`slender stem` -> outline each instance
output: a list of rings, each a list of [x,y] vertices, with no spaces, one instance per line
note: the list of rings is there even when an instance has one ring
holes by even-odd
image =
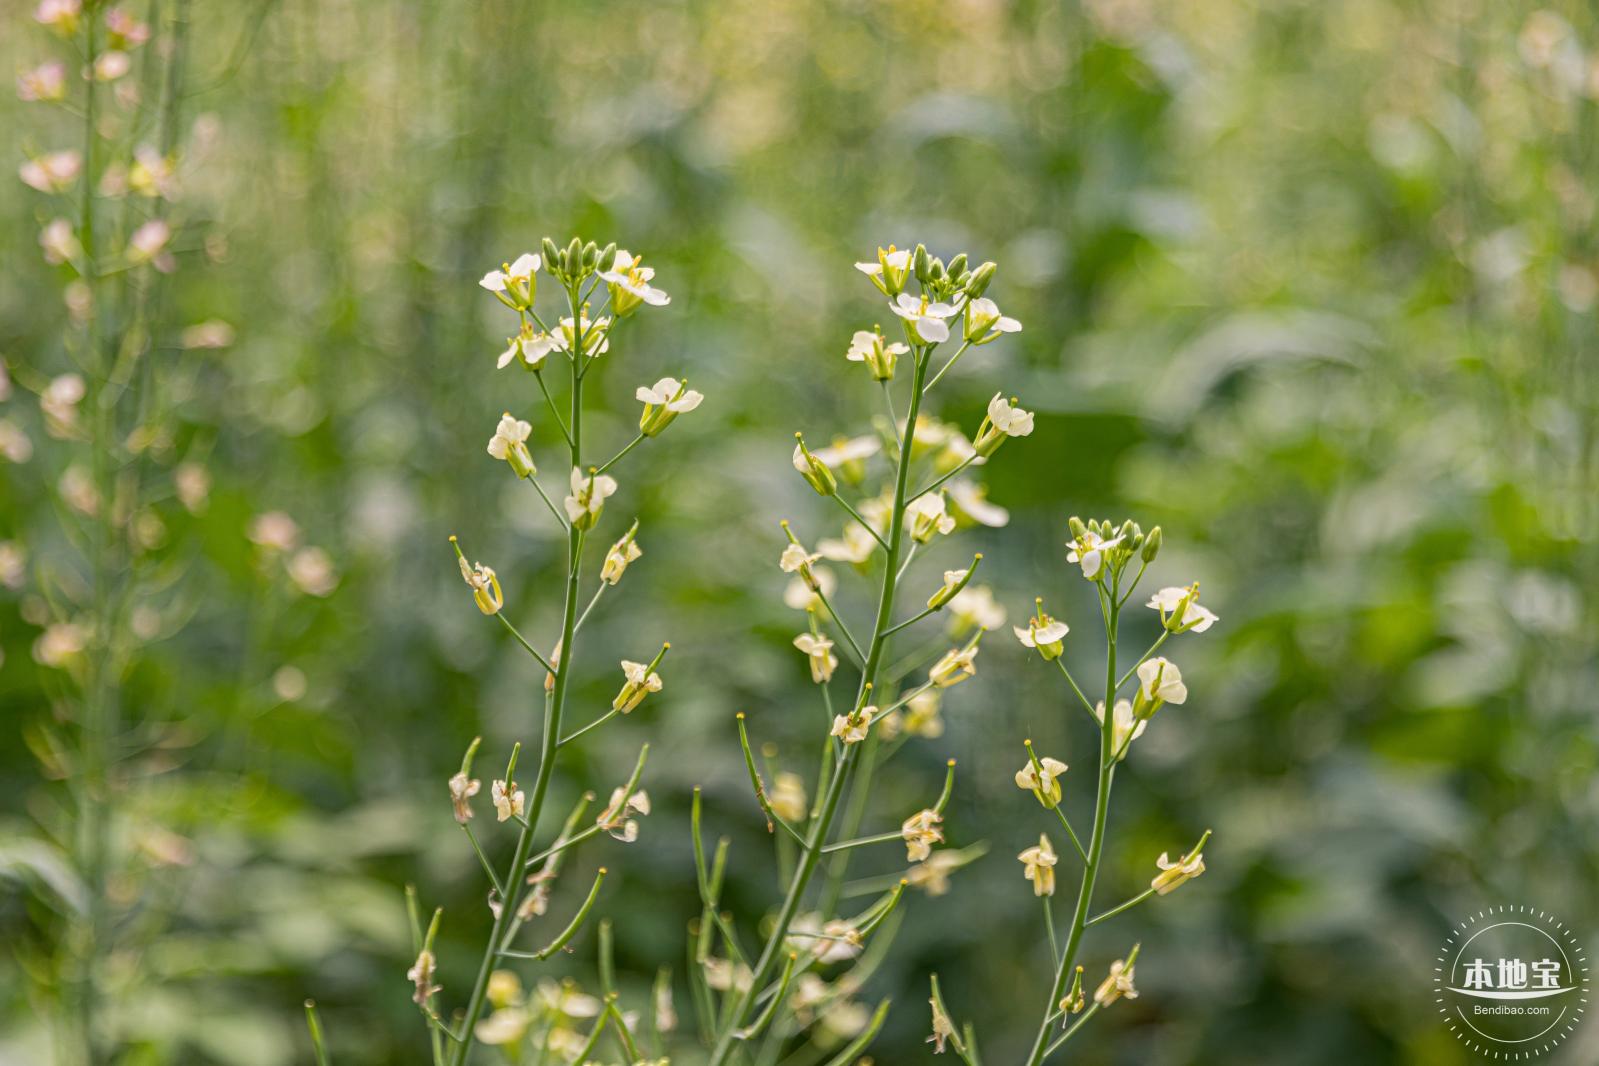
[[[867,530],[873,538],[883,549],[887,551],[888,545],[882,535],[843,498],[841,494],[834,492],[831,497],[858,523]]]
[[[596,900],[607,873],[606,867],[600,867],[587,897],[566,927],[548,944],[537,952],[520,952],[503,949],[499,952],[500,956],[530,959],[542,961],[547,959],[566,944],[578,931],[590,912]]]
[[[870,836],[857,838],[827,845],[822,848],[824,855],[878,843],[903,840],[903,834],[899,831],[891,831]]]
[[[954,365],[971,346],[971,341],[965,341],[961,346],[925,386],[923,392],[931,390],[938,382]]]
[[[1039,897],[1042,903],[1045,923],[1051,954],[1051,962],[1058,965],[1059,959],[1059,953],[1052,909],[1052,896],[1047,895]]]
[[[554,503],[537,479],[536,474],[529,474],[525,479],[534,487],[546,506],[562,528],[569,530],[570,526],[563,512]]]
[[[579,616],[574,631],[580,630],[587,618],[599,601],[606,588],[610,587],[608,583],[602,580],[594,595]]]
[[[749,1014],[758,991],[773,975],[790,927],[821,857],[821,850],[832,827],[846,783],[864,745],[847,745],[841,763],[834,773],[808,835],[788,891],[746,989],[739,994],[731,1010],[728,1023],[721,1028],[707,1066],[726,1066],[737,1044],[736,1032]],[[873,637],[861,672],[862,696],[865,685],[875,681],[892,622],[910,462],[910,446],[915,434],[908,432],[902,438],[886,549],[887,555]],[[919,410],[927,362],[926,354],[916,362],[908,425],[913,426]]]
[[[1113,908],[1091,918],[1086,924],[1091,926],[1115,916],[1128,910],[1154,895],[1157,891],[1152,887]]]
[[[619,714],[619,710],[613,708],[594,721],[578,729],[559,740],[557,746],[562,747],[603,724]]]
[[[898,420],[895,412],[890,381],[884,380],[881,384],[889,419],[890,432],[894,435],[894,441],[897,447],[901,443],[899,435]]]
[[[1099,1004],[1093,1003],[1078,1020],[1059,1037],[1048,1045],[1043,1054],[1046,1056],[1053,1053],[1066,1043],[1099,1009]]]
[[[891,627],[888,631],[888,636],[896,633],[920,621],[941,609],[942,605],[938,607],[929,607],[920,612],[916,615],[906,620]]]
[[[1121,676],[1117,683],[1117,690],[1127,683],[1139,667],[1152,656],[1164,643],[1171,634],[1171,630],[1164,630],[1151,646],[1127,672]]]
[[[1062,657],[1056,657],[1055,662],[1086,710],[1097,720],[1099,716],[1092,702],[1086,697],[1066,666]]]
[[[603,473],[615,464],[645,439],[645,435],[641,432],[615,455],[596,470],[596,474]]]
[[[1059,960],[1055,979],[1033,1047],[1026,1061],[1026,1066],[1039,1066],[1048,1052],[1052,1011],[1065,993],[1069,976],[1082,941],[1105,840],[1109,801],[1115,766],[1112,747],[1114,714],[1107,713],[1100,725],[1100,755],[1093,829],[1078,897],[1064,950]],[[1113,705],[1116,687],[1117,669],[1117,631],[1120,612],[1112,593],[1108,600],[1102,584],[1099,588],[1106,622],[1107,642],[1106,667],[1106,707]]]
[[[498,877],[483,850],[472,829],[470,823],[462,823],[462,827],[477,857],[497,894],[502,898],[504,897],[504,890]]]
[[[542,394],[569,449],[573,446],[574,442],[569,430],[554,401],[543,378],[542,369],[535,371],[534,375]]]
[[[834,607],[824,592],[819,587],[815,589],[815,594],[824,606],[846,640],[858,664],[864,663],[865,655],[841,615]]]
[[[557,673],[557,668],[550,663],[548,659],[528,642],[514,625],[506,619],[502,610],[495,615],[517,640],[541,665],[548,673]]]
[[[1088,854],[1082,845],[1070,822],[1058,803],[1054,809],[1058,816],[1075,849],[1084,862],[1088,862]]]
[[[912,494],[911,498],[915,499],[921,496],[935,491],[975,463],[980,458],[974,454],[968,457],[955,467],[925,487]]]

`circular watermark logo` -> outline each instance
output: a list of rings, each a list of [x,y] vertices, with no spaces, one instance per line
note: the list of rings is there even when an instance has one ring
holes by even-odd
[[[1437,1007],[1454,1036],[1475,1052],[1504,1061],[1530,1060],[1556,1048],[1573,1032],[1587,1010],[1589,977],[1585,951],[1571,928],[1551,913],[1533,907],[1506,905],[1482,910],[1451,929],[1436,960],[1434,980]]]

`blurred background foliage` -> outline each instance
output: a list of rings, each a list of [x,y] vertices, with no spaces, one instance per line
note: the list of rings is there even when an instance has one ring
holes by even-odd
[[[738,761],[733,712],[806,771],[815,711],[775,563],[785,515],[811,540],[835,522],[787,465],[792,436],[858,432],[880,400],[842,350],[883,311],[850,262],[893,240],[1000,262],[992,294],[1026,331],[962,360],[940,412],[971,430],[996,389],[1039,411],[1035,434],[1004,449],[987,479],[1011,526],[959,538],[950,561],[975,548],[1014,621],[1041,592],[1075,627],[1067,656],[1089,669],[1093,603],[1062,557],[1067,515],[1132,516],[1167,533],[1155,585],[1199,580],[1222,625],[1177,650],[1194,696],[1162,715],[1121,774],[1104,900],[1141,888],[1156,856],[1214,827],[1204,878],[1087,939],[1091,974],[1139,938],[1142,995],[1094,1023],[1103,1039],[1071,1045],[1080,1063],[1454,1063],[1467,1058],[1432,1013],[1429,960],[1447,925],[1488,904],[1530,902],[1594,932],[1596,633],[1595,153],[1599,142],[1599,28],[1589,5],[1455,0],[1129,0],[504,4],[331,0],[139,0],[159,36],[187,15],[180,253],[152,350],[172,392],[173,457],[210,474],[205,500],[168,511],[156,569],[181,591],[153,599],[123,691],[108,897],[119,927],[102,979],[123,1062],[270,1065],[308,1061],[299,1001],[318,998],[340,1063],[418,1062],[425,1037],[409,995],[402,883],[446,910],[441,953],[445,997],[464,994],[488,920],[480,873],[450,819],[442,784],[476,733],[494,758],[535,734],[539,671],[469,604],[445,541],[453,531],[506,579],[510,615],[528,632],[552,630],[559,541],[481,445],[506,406],[535,421],[535,454],[554,439],[523,377],[493,372],[505,317],[474,281],[545,235],[615,240],[648,256],[674,303],[640,319],[596,378],[615,415],[596,432],[624,444],[637,384],[683,372],[708,401],[628,462],[619,501],[640,516],[645,556],[595,618],[596,646],[639,658],[671,639],[667,692],[562,760],[563,796],[620,783],[646,738],[654,809],[637,844],[585,847],[558,894],[558,914],[602,862],[627,998],[640,1003],[658,966],[678,968],[695,899],[685,800],[702,785],[710,833],[732,837],[731,904],[749,924],[778,898],[772,854]],[[65,272],[37,254],[47,201],[14,181],[0,195],[0,346],[13,386],[0,414],[33,445],[26,462],[0,461],[0,539],[27,552],[0,589],[0,1063],[48,1062],[67,915],[83,900],[65,842],[65,788],[41,738],[69,715],[58,673],[36,662],[43,593],[36,566],[62,541],[58,480],[77,447],[46,434],[34,391],[65,369]],[[943,738],[917,741],[881,776],[873,832],[931,799],[948,756],[960,759],[950,841],[989,848],[939,898],[917,893],[869,990],[896,998],[877,1061],[924,1061],[928,970],[1000,1064],[1025,1048],[1047,978],[1036,906],[1013,857],[1048,823],[1010,780],[1025,736],[1072,763],[1090,749],[1058,678],[1006,638],[987,642],[976,681],[951,693]],[[299,582],[248,534],[267,513],[285,512],[335,569]],[[74,137],[72,116],[12,100],[0,104],[13,164]],[[0,55],[21,71],[55,48],[11,0]],[[578,670],[580,705],[599,707],[615,688],[610,651]],[[229,326],[225,347],[182,347],[180,331],[208,321]],[[592,935],[559,968],[592,982]],[[893,848],[854,864],[861,875],[898,873]],[[1593,1058],[1599,1031],[1589,1024],[1565,1058]],[[846,584],[844,610],[865,610],[866,589]],[[1089,788],[1070,781],[1068,807],[1086,810]]]

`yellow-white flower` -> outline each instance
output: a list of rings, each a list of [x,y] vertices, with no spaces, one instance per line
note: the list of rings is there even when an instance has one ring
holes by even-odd
[[[628,566],[643,554],[635,539],[638,528],[636,519],[625,535],[611,546],[602,565],[600,576],[602,581],[614,587],[620,581]]]
[[[508,1046],[518,1044],[526,1033],[531,1020],[527,1012],[519,1007],[506,1007],[497,1009],[477,1023],[474,1029],[474,1036],[481,1043],[492,1046]]]
[[[965,587],[951,599],[947,606],[952,618],[950,630],[957,635],[974,627],[986,630],[996,630],[1005,623],[1007,616],[1005,609],[994,597],[990,588],[985,585]]]
[[[838,659],[832,652],[833,642],[827,638],[808,633],[804,633],[794,638],[793,644],[807,656],[813,682],[820,684],[829,681],[838,665]]]
[[[519,978],[514,971],[500,969],[492,971],[486,990],[489,1002],[499,1008],[521,1005],[523,999],[522,985]]]
[[[653,287],[650,283],[655,274],[654,269],[642,265],[642,261],[625,250],[617,250],[610,270],[600,272],[599,277],[608,283],[612,306],[619,317],[630,313],[642,303],[654,306],[664,306],[670,302],[670,297],[663,291]]]
[[[716,991],[746,990],[753,983],[753,972],[744,964],[735,964],[730,960],[713,957],[708,957],[703,962],[706,984]]]
[[[698,407],[704,398],[700,392],[687,389],[686,383],[670,377],[664,377],[656,382],[653,387],[638,387],[635,398],[645,405],[639,423],[641,433],[648,437],[654,437],[664,430],[679,414],[691,411]]]
[[[493,569],[482,564],[471,565],[463,556],[458,560],[463,578],[472,590],[475,602],[484,615],[496,615],[503,606],[504,600],[500,584]]]
[[[1198,587],[1197,583],[1186,588],[1178,587],[1165,587],[1156,592],[1146,604],[1159,612],[1164,627],[1174,633],[1190,631],[1205,632],[1220,618],[1212,612],[1198,603]]]
[[[65,38],[73,35],[77,30],[82,9],[81,0],[41,0],[34,11],[34,17],[37,22],[53,30]]]
[[[814,453],[817,459],[841,475],[851,484],[858,484],[864,479],[866,471],[865,460],[882,449],[882,441],[878,436],[864,435],[853,438],[836,438],[830,446],[818,449]]]
[[[998,339],[1001,334],[1019,332],[1022,328],[1021,323],[1015,319],[1002,315],[994,301],[985,297],[969,301],[964,308],[963,337],[968,341],[978,346]]]
[[[72,185],[81,170],[82,158],[77,151],[63,150],[48,153],[29,160],[19,168],[19,176],[24,183],[41,192],[50,193],[61,193]]]
[[[942,816],[932,809],[924,809],[906,819],[902,824],[901,835],[907,846],[907,862],[919,862],[928,858],[931,853],[931,846],[944,840],[941,828]]]
[[[929,302],[926,296],[917,297],[909,293],[901,292],[895,298],[890,309],[905,322],[913,339],[922,344],[938,344],[949,338],[949,327],[945,320],[956,314],[956,308],[941,302]]]
[[[171,229],[166,221],[159,219],[152,219],[138,226],[129,238],[126,253],[130,261],[136,263],[146,263],[158,260],[171,238]],[[158,263],[158,268],[164,264]]]
[[[1045,808],[1054,808],[1060,803],[1062,793],[1060,779],[1068,770],[1068,765],[1055,759],[1046,757],[1035,761],[1031,759],[1014,775],[1015,783],[1021,789],[1030,790]]]
[[[1119,760],[1125,757],[1131,742],[1141,736],[1148,724],[1147,719],[1140,718],[1134,712],[1133,704],[1125,699],[1119,699],[1114,703],[1112,726],[1112,750]],[[1104,718],[1104,704],[1101,700],[1095,707],[1095,715],[1103,724]]]
[[[496,779],[491,784],[491,797],[496,809],[498,821],[503,822],[513,817],[521,817],[524,811],[525,795],[514,783]]]
[[[578,333],[582,336],[582,354],[592,357],[607,353],[609,344],[608,333],[611,322],[610,317],[602,317],[596,321],[590,321],[585,304],[576,323],[571,316],[562,317],[553,335],[555,350],[570,353],[574,352],[578,345]]]
[[[621,666],[626,679],[622,688],[613,700],[612,708],[624,714],[630,713],[641,703],[648,694],[661,691],[664,683],[658,673],[653,672],[648,665],[630,661],[622,660]]]
[[[126,52],[114,49],[103,52],[96,57],[93,68],[95,79],[103,82],[114,81],[126,75],[131,69],[131,59]]]
[[[837,481],[829,465],[808,449],[802,437],[797,437],[797,443],[792,458],[793,467],[799,472],[818,494],[825,496],[835,495],[837,488]]]
[[[82,250],[71,223],[63,218],[57,218],[46,224],[41,231],[39,241],[46,262],[55,265],[76,259]]]
[[[518,335],[508,339],[506,348],[497,359],[497,368],[502,369],[518,357],[527,369],[539,369],[550,352],[563,349],[554,335],[535,330],[530,323],[524,323]]]
[[[924,891],[930,896],[942,896],[949,891],[951,874],[970,861],[970,857],[963,857],[960,851],[952,848],[934,852],[925,862],[909,868],[905,876],[911,887]]]
[[[877,713],[878,709],[874,706],[866,706],[851,714],[835,716],[830,734],[841,739],[846,744],[858,743],[866,738],[871,720]]]
[[[926,493],[918,497],[906,506],[906,516],[909,521],[912,540],[926,545],[936,533],[946,535],[955,529],[955,519],[947,513],[943,493]]]
[[[1160,871],[1151,882],[1152,889],[1159,895],[1167,894],[1187,881],[1202,874],[1205,870],[1202,853],[1196,852],[1189,856],[1181,856],[1174,862],[1168,860],[1168,853],[1162,853],[1157,860],[1157,866]]]
[[[951,687],[975,675],[975,658],[979,649],[974,643],[959,649],[952,649],[937,661],[929,671],[929,680],[937,688]]]
[[[1147,704],[1151,714],[1162,703],[1183,704],[1188,694],[1177,665],[1162,657],[1154,657],[1138,665],[1137,673],[1140,680],[1139,699],[1141,712]]]
[[[891,298],[899,294],[904,288],[911,266],[912,254],[910,250],[900,250],[891,245],[886,249],[879,247],[877,262],[856,262],[856,269],[867,275],[880,291]]]
[[[864,563],[870,558],[877,546],[877,542],[870,532],[858,523],[853,522],[844,529],[842,539],[824,538],[817,542],[817,550],[819,555],[830,560],[858,565]]]
[[[518,477],[527,477],[537,473],[526,442],[531,434],[531,426],[529,422],[514,418],[510,413],[506,411],[497,425],[496,432],[487,445],[487,452],[494,458],[508,462]]]
[[[876,329],[869,331],[863,330],[855,332],[846,354],[847,361],[866,363],[874,380],[888,381],[894,378],[898,356],[909,352],[908,346],[899,342],[889,343]]]
[[[791,823],[803,822],[808,816],[807,800],[805,786],[802,778],[797,774],[787,771],[778,772],[768,799],[773,810],[778,816]]]
[[[568,1019],[579,1020],[597,1017],[603,1008],[601,1001],[580,991],[576,984],[570,979],[564,979],[558,982],[549,978],[539,980],[535,993],[539,1004],[544,1010]]]
[[[113,8],[105,13],[105,24],[107,32],[107,43],[110,47],[123,50],[134,48],[146,42],[150,35],[150,27],[122,8]]]
[[[639,830],[638,822],[631,817],[634,813],[646,817],[652,809],[647,793],[642,789],[628,794],[621,788],[615,788],[607,806],[597,819],[597,823],[614,838],[626,844],[637,840]]]
[[[1000,528],[1008,524],[1010,515],[1007,509],[988,501],[986,487],[965,479],[957,479],[946,487],[957,520],[963,518],[977,524],[992,528]]]
[[[1123,960],[1117,960],[1111,964],[1108,975],[1096,991],[1094,997],[1095,1003],[1102,1007],[1107,1007],[1119,998],[1136,999],[1138,994],[1133,982],[1134,968],[1132,964]]]
[[[1015,406],[1015,397],[1008,401],[997,392],[988,405],[986,417],[980,425],[977,437],[973,446],[977,454],[985,458],[991,456],[1007,438],[1030,435],[1034,425],[1034,414]]]
[[[821,558],[820,553],[809,553],[799,542],[791,542],[785,548],[780,557],[779,564],[782,572],[797,574],[813,592],[819,587],[812,565]]]
[[[574,466],[570,478],[571,493],[563,499],[563,507],[574,528],[584,530],[593,528],[601,513],[605,500],[617,490],[617,482],[609,476],[592,472],[587,474]]]
[[[501,269],[487,272],[479,282],[480,286],[493,293],[513,309],[524,310],[531,306],[536,290],[536,274],[541,266],[541,256],[525,252],[512,263],[502,265]]]
[[[17,79],[18,97],[23,101],[55,102],[65,97],[65,80],[66,68],[64,64],[58,61],[51,61],[23,73]]]
[[[468,778],[466,773],[458,772],[449,779],[448,784],[455,820],[464,825],[474,816],[469,800],[480,791],[480,781]]]
[[[956,570],[948,570],[944,572],[942,585],[929,598],[927,602],[928,608],[933,609],[944,606],[960,592],[965,586],[970,577],[971,568]]]
[[[1037,846],[1027,849],[1017,856],[1024,866],[1024,877],[1032,883],[1036,897],[1053,896],[1055,888],[1055,874],[1054,867],[1059,859],[1046,835],[1041,834]]]
[[[1046,662],[1058,658],[1063,652],[1063,638],[1070,632],[1067,624],[1051,617],[1043,611],[1040,600],[1037,605],[1035,616],[1029,618],[1027,628],[1013,627],[1013,633],[1024,647],[1037,649]]]
[[[1067,557],[1067,562],[1079,564],[1085,578],[1092,581],[1100,578],[1104,573],[1105,554],[1121,544],[1121,536],[1104,539],[1094,530],[1086,530],[1082,535],[1068,543],[1069,551]]]

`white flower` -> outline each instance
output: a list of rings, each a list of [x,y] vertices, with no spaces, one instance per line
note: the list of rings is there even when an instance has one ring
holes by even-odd
[[[990,457],[1007,438],[1030,435],[1034,425],[1034,414],[1014,406],[1015,400],[1006,401],[1001,394],[997,393],[988,404],[987,415],[981,424],[973,446],[979,456]]]
[[[1066,764],[1055,759],[1046,757],[1035,760],[1031,759],[1015,775],[1014,779],[1018,788],[1031,791],[1045,808],[1054,808],[1061,800],[1060,777],[1066,773],[1068,768]]]
[[[974,627],[986,630],[996,630],[1006,622],[1007,614],[1003,606],[998,603],[989,587],[985,585],[965,587],[952,598],[947,605],[952,617],[951,630],[958,634]]]
[[[893,297],[900,293],[904,286],[911,266],[912,254],[911,250],[898,250],[892,244],[886,249],[879,247],[877,262],[856,262],[856,269],[867,275],[885,295]]]
[[[125,10],[121,8],[113,8],[104,14],[108,43],[112,48],[125,49],[140,46],[149,39],[150,29],[148,25],[139,21]]]
[[[704,398],[700,392],[687,389],[686,383],[670,377],[663,377],[652,387],[638,387],[635,398],[645,405],[639,424],[641,433],[649,437],[655,437],[680,414],[691,411],[698,407]]]
[[[864,563],[870,558],[877,546],[877,541],[866,528],[857,523],[852,523],[843,530],[843,539],[823,538],[817,542],[817,550],[819,555],[830,560],[858,565]]]
[[[37,639],[32,648],[33,659],[42,665],[54,669],[66,668],[87,646],[87,634],[81,626],[69,621],[50,624]]]
[[[1069,550],[1066,561],[1081,565],[1083,576],[1089,580],[1098,580],[1103,571],[1105,553],[1121,544],[1122,536],[1104,539],[1096,532],[1088,530],[1080,537],[1068,543]]]
[[[1024,864],[1024,877],[1032,883],[1036,897],[1053,896],[1055,888],[1055,873],[1054,868],[1058,859],[1047,836],[1041,834],[1037,846],[1027,849],[1018,855],[1018,859]]]
[[[449,779],[448,784],[455,820],[464,825],[472,818],[473,814],[469,800],[480,791],[480,781],[468,778],[464,772],[458,772]]]
[[[585,474],[581,469],[574,467],[570,476],[571,493],[563,499],[563,506],[568,518],[576,529],[593,529],[603,508],[605,500],[617,490],[618,486],[614,479],[606,475],[594,473]]]
[[[804,781],[799,775],[788,771],[778,772],[769,797],[770,805],[776,814],[791,823],[803,822],[808,814]]]
[[[792,458],[793,466],[805,479],[817,493],[823,496],[835,495],[837,489],[836,479],[829,465],[807,448],[803,438],[799,438]]]
[[[473,591],[474,600],[481,612],[487,615],[496,615],[504,605],[503,593],[494,570],[480,563],[475,565],[470,564],[465,557],[461,555],[459,562],[463,579]]]
[[[1044,613],[1039,600],[1036,615],[1028,619],[1027,628],[1013,627],[1013,633],[1024,647],[1037,649],[1045,660],[1049,661],[1059,657],[1062,652],[1062,640],[1070,631],[1066,623],[1059,621]]]
[[[853,438],[836,438],[831,446],[818,449],[814,452],[815,457],[831,469],[838,471],[849,483],[858,484],[864,479],[866,473],[865,460],[880,451],[882,446],[881,438],[873,435],[864,435]]]
[[[154,261],[163,252],[171,237],[171,231],[169,226],[164,220],[154,219],[141,224],[129,238],[127,250],[128,259],[136,263],[144,263]]]
[[[530,323],[524,323],[520,333],[507,341],[507,347],[500,355],[495,366],[501,370],[518,357],[528,369],[538,369],[551,351],[566,350],[555,335],[534,330]]]
[[[519,1043],[527,1031],[531,1019],[526,1011],[517,1006],[497,1009],[477,1023],[474,1029],[475,1038],[481,1043],[492,1046],[509,1046]]]
[[[1196,852],[1189,856],[1180,856],[1176,862],[1168,861],[1168,854],[1163,852],[1156,861],[1160,872],[1152,881],[1151,886],[1158,896],[1167,894],[1187,881],[1202,874],[1205,870],[1202,853]]]
[[[807,656],[813,682],[820,684],[830,680],[838,664],[838,658],[832,653],[833,641],[807,632],[794,638],[793,644]]]
[[[629,713],[641,703],[648,694],[660,691],[664,684],[658,673],[653,672],[648,665],[630,661],[622,660],[621,666],[626,679],[623,687],[613,701],[612,708],[624,714]]]
[[[979,345],[998,339],[1000,334],[1019,332],[1023,326],[1015,319],[1002,315],[994,301],[985,297],[969,301],[965,308],[963,335],[966,340]]]
[[[619,317],[628,314],[641,303],[657,306],[664,306],[670,302],[670,297],[663,291],[655,288],[649,284],[655,273],[653,268],[642,266],[641,260],[632,256],[625,250],[617,250],[611,270],[600,272],[599,277],[608,283],[613,308]]]
[[[816,566],[813,571],[817,587],[814,591],[802,578],[797,576],[786,586],[783,597],[785,605],[797,610],[806,610],[823,607],[820,596],[832,597],[836,587],[836,580],[831,571]]]
[[[1094,1001],[1101,1007],[1107,1007],[1119,998],[1136,999],[1138,994],[1133,982],[1134,968],[1131,964],[1119,959],[1112,963],[1107,977],[1095,992]]]
[[[919,862],[928,858],[931,853],[931,845],[945,840],[941,828],[942,816],[932,809],[924,809],[906,819],[902,824],[901,835],[907,846],[907,862]]]
[[[840,738],[845,744],[858,743],[866,738],[870,722],[877,712],[876,706],[866,706],[851,715],[836,715],[829,735]]]
[[[63,36],[70,36],[76,32],[82,7],[81,0],[41,0],[35,10],[34,17],[37,22],[52,29]]]
[[[47,193],[61,193],[72,185],[81,170],[82,160],[78,151],[64,150],[49,153],[26,162],[19,168],[19,175],[24,183],[39,191]]]
[[[46,224],[40,234],[39,243],[46,261],[52,265],[56,265],[75,259],[81,252],[81,246],[76,237],[71,223],[63,218],[57,218]]]
[[[540,256],[532,253],[525,253],[510,264],[502,265],[501,269],[486,273],[479,282],[480,286],[500,297],[503,302],[515,309],[524,310],[531,306],[536,289],[536,274],[542,265]]]
[[[1115,701],[1113,709],[1112,732],[1112,750],[1118,759],[1125,758],[1129,744],[1143,734],[1149,722],[1136,716],[1131,702],[1125,699]],[[1102,724],[1104,720],[1104,704],[1101,700],[1095,707],[1095,716]]]
[[[964,479],[959,479],[948,484],[947,489],[957,517],[963,516],[978,524],[992,528],[1000,528],[1007,524],[1010,516],[1007,509],[987,501],[987,487]]]
[[[706,985],[716,991],[745,990],[753,983],[753,972],[744,964],[735,964],[730,960],[713,957],[707,957],[703,962]]]
[[[1137,669],[1140,685],[1139,694],[1144,701],[1157,705],[1163,702],[1179,705],[1185,702],[1188,694],[1177,665],[1162,657],[1155,657],[1141,663]]]
[[[64,64],[58,61],[50,61],[18,76],[17,83],[18,98],[24,101],[54,102],[64,98],[66,68]]]
[[[608,333],[611,322],[610,317],[602,317],[596,321],[590,321],[585,304],[577,322],[571,317],[563,317],[552,335],[555,350],[570,353],[576,348],[578,332],[582,335],[583,354],[592,358],[605,353],[609,347]]]
[[[612,586],[617,585],[628,566],[643,554],[635,539],[639,523],[636,520],[625,535],[611,546],[602,565],[600,577],[603,582]]]
[[[929,303],[925,296],[919,297],[903,292],[898,294],[891,306],[891,310],[906,322],[914,339],[923,344],[938,344],[949,338],[949,328],[945,320],[956,313],[956,308],[941,302]]]
[[[526,443],[531,432],[531,424],[515,418],[506,411],[497,425],[496,431],[487,446],[487,452],[493,458],[508,462],[518,477],[527,477],[537,472]]]
[[[601,1001],[578,990],[576,984],[569,979],[558,982],[549,978],[539,980],[535,993],[538,1001],[543,1009],[568,1019],[579,1020],[597,1017],[603,1008]]]
[[[104,82],[116,80],[126,75],[131,69],[131,59],[126,52],[118,50],[109,50],[97,56],[93,68],[95,79]]]
[[[326,551],[318,547],[307,547],[296,552],[287,563],[286,570],[292,582],[305,594],[324,598],[331,594],[338,585],[338,577],[332,559]]]
[[[912,539],[919,543],[926,544],[937,534],[948,534],[955,529],[955,519],[947,513],[944,496],[941,492],[924,494],[907,505],[905,513],[910,522],[910,532]]]
[[[1198,583],[1187,588],[1175,587],[1162,588],[1148,600],[1147,606],[1159,612],[1164,626],[1171,632],[1178,633],[1189,631],[1204,632],[1220,619],[1212,612],[1198,603]]]
[[[503,822],[513,817],[521,817],[524,811],[525,795],[514,783],[496,779],[491,784],[491,797],[497,812],[498,821]]]
[[[975,675],[975,658],[978,650],[977,645],[973,644],[961,649],[953,649],[945,654],[929,671],[929,680],[937,688],[951,687]]]
[[[597,820],[597,824],[602,827],[614,838],[625,843],[634,842],[638,836],[639,826],[631,815],[647,816],[652,809],[647,793],[641,790],[628,794],[620,787],[613,790],[609,803]]]
[[[780,557],[779,564],[782,571],[786,573],[797,573],[812,592],[819,588],[819,582],[812,565],[822,557],[817,553],[809,553],[800,543],[792,542],[785,547]]]
[[[854,332],[851,343],[846,353],[847,361],[866,363],[874,380],[888,381],[893,379],[898,357],[910,351],[908,346],[900,342],[888,343],[884,337],[875,330]]]

